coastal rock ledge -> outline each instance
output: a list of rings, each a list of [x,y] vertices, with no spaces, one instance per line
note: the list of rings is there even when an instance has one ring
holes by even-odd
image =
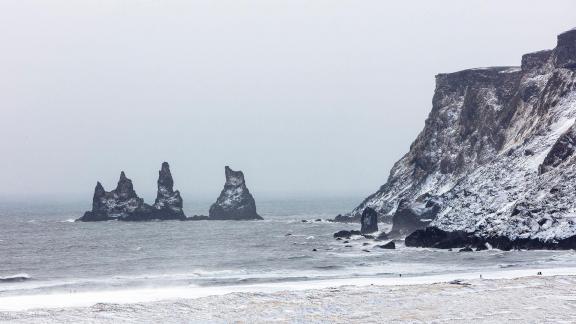
[[[76,221],[88,222],[113,220],[128,221],[171,220],[187,220],[182,208],[183,202],[179,192],[173,190],[173,180],[168,162],[164,162],[159,173],[157,198],[155,204],[151,206],[145,203],[143,199],[138,196],[134,190],[132,182],[122,170],[116,189],[109,192],[105,191],[101,183],[97,182],[93,198],[92,210],[87,212],[80,218]]]
[[[215,220],[262,220],[263,218],[257,213],[255,201],[248,189],[245,183],[244,175],[242,171],[234,171],[227,166],[226,165],[225,172],[226,181],[222,191],[216,202],[210,207],[208,219]]]
[[[445,231],[435,227],[428,227],[428,228],[416,231],[406,237],[405,241],[405,245],[409,247],[421,247],[446,249],[463,247],[474,248],[478,251],[490,248],[495,248],[507,251],[524,249],[529,250],[534,249],[555,250],[576,249],[576,236],[572,236],[567,238],[556,241],[545,241],[537,239],[527,238],[516,238],[512,239],[505,236],[491,236],[483,237],[475,234],[462,231]]]

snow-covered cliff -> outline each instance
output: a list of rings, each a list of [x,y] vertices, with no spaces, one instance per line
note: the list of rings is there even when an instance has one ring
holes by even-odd
[[[349,214],[339,218],[351,217],[356,220],[367,206],[375,209],[383,221],[391,221],[400,201],[405,199],[417,206],[432,200],[442,206],[428,225],[446,231],[462,231],[479,236],[504,236],[511,239],[527,238],[542,240],[557,240],[576,235],[576,132],[576,28],[559,35],[556,49],[523,55],[521,67],[498,67],[474,69],[436,76],[436,86],[432,110],[425,123],[425,127],[411,146],[409,152],[393,166],[387,183]]]

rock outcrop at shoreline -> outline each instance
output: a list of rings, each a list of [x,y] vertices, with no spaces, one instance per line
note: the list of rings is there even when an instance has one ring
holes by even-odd
[[[378,214],[372,208],[368,207],[363,211],[361,218],[361,234],[370,234],[378,231]]]
[[[85,222],[115,220],[126,221],[171,220],[185,220],[186,218],[182,210],[182,199],[178,191],[173,191],[173,182],[168,163],[163,162],[158,182],[158,192],[156,202],[153,206],[146,204],[142,198],[138,197],[133,187],[132,182],[122,170],[116,189],[109,192],[105,191],[100,182],[97,182],[93,198],[92,210],[85,213],[82,217],[76,220]]]
[[[216,202],[210,207],[209,214],[209,219],[218,220],[259,220],[264,219],[257,213],[255,201],[248,189],[245,183],[244,175],[242,171],[234,171],[227,166],[226,165],[225,170],[226,181],[222,191]]]
[[[379,215],[380,221],[393,222],[399,233],[406,235],[413,230],[417,231],[407,239],[406,245],[422,246],[451,247],[447,242],[474,244],[481,242],[516,248],[568,248],[576,234],[576,157],[574,145],[576,138],[576,28],[559,35],[556,48],[523,55],[521,67],[496,67],[472,69],[453,73],[437,75],[432,108],[423,130],[411,146],[409,152],[393,166],[387,182],[349,214],[336,218],[341,221],[358,220],[365,207],[373,208]],[[415,205],[430,206],[431,202],[438,205],[429,218],[421,217]],[[419,221],[427,220],[431,229],[424,229]]]
[[[544,249],[548,250],[569,249],[576,249],[576,236],[569,237],[556,241],[544,241],[539,239],[525,238],[521,238],[511,239],[505,236],[478,236],[474,233],[470,233],[462,231],[445,231],[435,227],[429,227],[414,232],[407,236],[405,240],[406,246],[435,248],[446,249],[457,247],[465,247],[474,248],[477,250],[484,250],[489,247],[508,251],[514,249]]]
[[[419,229],[422,229],[429,225],[431,221],[435,218],[441,207],[435,200],[428,200],[425,204],[418,202],[412,203],[406,199],[402,199],[399,203],[397,208],[393,216],[393,226],[389,235],[391,237],[403,237]]]

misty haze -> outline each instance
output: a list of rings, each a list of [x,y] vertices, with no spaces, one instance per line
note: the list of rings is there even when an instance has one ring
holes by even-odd
[[[304,323],[469,322],[496,323],[514,319],[523,322],[576,322],[573,293],[576,283],[576,4],[572,1],[407,1],[119,0],[7,0],[0,3],[0,289],[0,322],[29,323],[166,323],[291,322]]]

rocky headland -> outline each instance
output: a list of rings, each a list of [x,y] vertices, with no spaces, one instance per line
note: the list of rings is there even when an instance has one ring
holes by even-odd
[[[346,222],[359,221],[363,212],[368,208],[375,210],[381,222],[394,223],[390,236],[406,237],[405,244],[409,246],[448,248],[465,246],[534,249],[563,249],[576,248],[576,104],[576,28],[559,35],[554,49],[523,55],[520,67],[495,67],[471,69],[453,73],[437,75],[432,107],[423,130],[412,144],[408,153],[393,166],[387,182],[349,214],[338,216],[335,220]]]

